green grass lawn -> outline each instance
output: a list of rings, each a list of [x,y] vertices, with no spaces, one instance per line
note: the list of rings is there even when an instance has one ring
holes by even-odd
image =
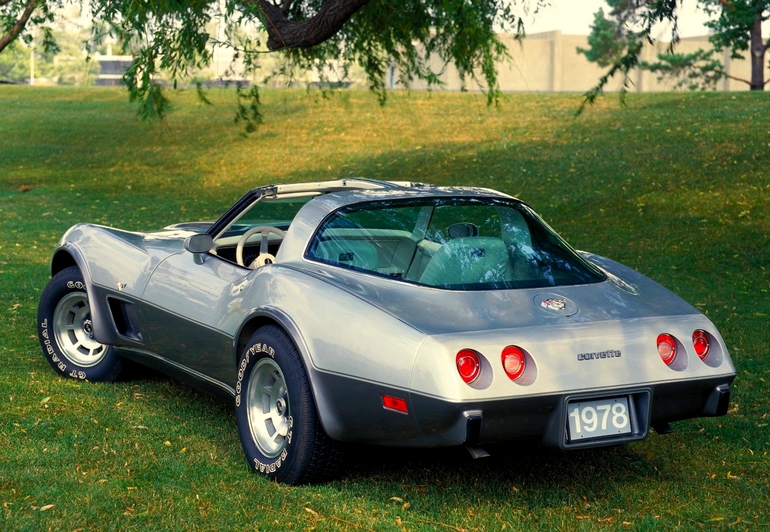
[[[770,326],[770,94],[630,94],[625,109],[611,96],[575,119],[580,95],[504,95],[498,107],[487,108],[483,94],[393,93],[384,108],[366,92],[340,92],[326,100],[315,93],[284,91],[263,93],[265,125],[248,137],[233,122],[235,95],[231,90],[212,92],[213,106],[201,106],[190,92],[174,95],[175,110],[163,124],[139,123],[123,91],[94,89],[39,89],[0,86],[0,479],[0,530],[437,530],[748,529],[770,527]],[[511,193],[530,203],[571,245],[617,259],[662,283],[707,313],[723,334],[737,368],[729,416],[676,423],[675,433],[616,448],[562,453],[514,445],[494,450],[492,457],[474,462],[463,449],[427,450],[354,448],[338,481],[323,485],[293,488],[277,485],[251,474],[241,454],[232,409],[163,377],[137,378],[115,384],[91,384],[58,378],[42,357],[35,333],[36,302],[48,278],[48,261],[60,235],[75,222],[95,222],[135,230],[155,229],[179,221],[214,218],[250,187],[275,182],[320,180],[354,176],[485,186]]]

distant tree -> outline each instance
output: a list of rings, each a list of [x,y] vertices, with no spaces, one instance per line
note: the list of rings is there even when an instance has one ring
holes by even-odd
[[[15,41],[8,44],[3,53],[0,53],[0,81],[11,82],[19,82],[28,78],[30,71],[30,63],[29,65],[30,51],[22,43]]]
[[[56,18],[46,25],[45,31],[30,32],[22,38],[18,38],[8,44],[0,55],[0,80],[15,82],[24,82],[30,78],[30,58],[34,56],[35,78],[46,79],[57,84],[81,84],[87,81],[92,71],[98,69],[98,65],[87,61],[84,44],[89,38],[90,29],[82,27],[79,19],[79,11],[72,5],[69,9],[57,9]],[[56,42],[54,46],[44,44],[45,38],[51,43]]]
[[[576,48],[578,52],[584,54],[589,61],[597,63],[601,67],[607,67],[616,63],[629,51],[635,51],[641,46],[642,38],[639,32],[633,30],[624,18],[633,13],[626,6],[630,3],[625,0],[605,0],[610,8],[609,17],[605,16],[604,10],[600,8],[594,15],[594,19],[588,39],[589,48],[585,49],[580,47]]]
[[[631,68],[638,67],[656,72],[660,79],[673,79],[677,86],[695,89],[713,88],[720,78],[728,77],[748,84],[751,90],[763,90],[766,83],[764,79],[765,54],[770,42],[762,39],[762,23],[770,17],[770,0],[699,0],[698,6],[713,18],[705,24],[714,31],[709,38],[714,47],[713,51],[698,50],[691,54],[674,54],[674,47],[678,40],[676,21],[679,0],[606,0],[610,7],[609,18],[601,9],[596,13],[589,37],[589,49],[577,49],[590,60],[602,66],[611,66],[609,73],[589,95],[589,99],[595,97],[610,77],[619,72],[627,76]],[[651,23],[665,20],[673,22],[671,44],[667,52],[658,56],[659,61],[639,63],[638,58],[644,41],[651,41]],[[714,51],[718,52],[730,50],[733,58],[743,58],[742,52],[750,50],[751,70],[751,80],[745,80],[728,74],[722,63],[713,56]]]
[[[94,75],[98,74],[99,68],[98,64],[87,56],[86,49],[90,34],[90,27],[83,27],[79,17],[78,10],[72,8],[64,11],[59,10],[56,22],[50,27],[57,44],[57,51],[40,50],[37,55],[36,65],[39,69],[39,76],[47,78],[55,83],[65,85],[88,84]]]
[[[595,62],[601,61],[610,67],[591,90],[585,93],[585,99],[578,112],[583,110],[587,104],[592,104],[603,91],[610,79],[619,74],[623,80],[621,96],[627,91],[630,84],[630,72],[637,67],[644,42],[653,42],[653,28],[660,22],[671,22],[670,38],[671,42],[670,51],[679,39],[678,30],[678,9],[683,0],[607,0],[610,7],[609,17],[604,17],[603,13],[595,20],[589,40],[590,50],[579,50]],[[610,46],[609,41],[615,35],[616,46]]]
[[[715,50],[706,51],[699,49],[690,54],[670,53],[658,54],[658,62],[640,62],[639,67],[657,74],[659,81],[672,80],[675,88],[683,88],[691,90],[703,90],[716,89],[717,82],[727,75],[721,62],[713,57]]]
[[[714,17],[705,24],[715,32],[709,38],[717,51],[730,50],[732,58],[743,58],[743,52],[748,51],[751,64],[751,80],[738,80],[748,84],[751,90],[763,90],[767,82],[764,78],[765,58],[770,42],[763,39],[762,34],[763,23],[770,18],[770,0],[699,0],[699,4],[704,11]]]

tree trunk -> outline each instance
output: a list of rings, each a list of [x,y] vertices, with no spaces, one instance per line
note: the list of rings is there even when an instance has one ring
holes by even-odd
[[[756,90],[760,91],[764,90],[765,82],[764,76],[765,56],[766,46],[762,38],[762,14],[759,10],[756,15],[751,29],[750,40],[751,78],[750,90],[754,91]]]
[[[272,51],[288,48],[305,48],[314,46],[325,41],[336,34],[350,17],[367,4],[369,0],[326,0],[316,14],[308,19],[298,21],[288,20],[281,7],[268,0],[257,0],[258,5],[265,20],[265,25],[268,35],[267,47]]]
[[[29,0],[26,5],[24,10],[19,18],[7,34],[4,35],[0,35],[0,52],[2,52],[9,44],[15,40],[24,28],[38,4],[38,0]],[[4,5],[10,2],[2,2],[0,5]]]

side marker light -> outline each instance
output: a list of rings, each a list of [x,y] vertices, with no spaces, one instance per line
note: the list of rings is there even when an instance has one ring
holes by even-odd
[[[383,407],[386,409],[393,410],[402,413],[408,413],[407,403],[405,399],[386,395],[382,395],[383,403]]]

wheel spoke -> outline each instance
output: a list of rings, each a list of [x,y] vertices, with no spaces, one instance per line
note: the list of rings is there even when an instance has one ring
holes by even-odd
[[[271,390],[270,393],[270,401],[271,405],[273,405],[284,395],[279,387],[274,385]]]
[[[253,438],[262,453],[268,457],[277,457],[286,445],[286,439],[289,429],[288,417],[289,413],[289,399],[285,379],[279,367],[273,359],[265,358],[257,362],[249,378],[247,398],[248,402],[247,410],[249,418],[249,423]]]
[[[282,418],[281,421],[283,422],[276,426],[276,435],[279,436],[285,437],[288,433],[288,424],[285,419]]]
[[[106,347],[92,338],[90,330],[90,307],[88,303],[87,295],[83,292],[71,292],[62,298],[55,309],[53,317],[54,336],[61,351],[72,362],[83,367],[90,367],[100,362],[103,356],[107,353]],[[85,330],[87,321],[89,329]]]

